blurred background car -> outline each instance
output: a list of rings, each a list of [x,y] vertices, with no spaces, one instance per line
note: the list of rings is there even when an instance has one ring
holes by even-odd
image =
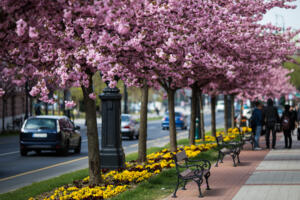
[[[121,117],[121,135],[126,137],[130,137],[128,138],[132,140],[135,138],[138,139],[139,137],[139,122],[133,119],[132,115],[128,114],[122,114]]]
[[[248,119],[250,119],[252,114],[252,109],[246,104],[243,105],[243,110],[242,115]]]
[[[175,124],[176,128],[181,128],[182,130],[186,130],[187,128],[187,116],[186,116],[180,112],[175,112]],[[170,113],[166,112],[162,120],[161,127],[162,125],[162,130],[168,130],[169,128],[169,114]]]
[[[43,150],[54,150],[60,154],[67,155],[69,149],[74,149],[74,153],[80,153],[81,149],[81,135],[77,130],[81,128],[78,126],[74,126],[73,122],[69,118],[65,116],[55,116],[46,115],[33,117],[28,118],[23,124],[20,135],[20,152],[21,156],[26,156],[29,151],[36,151],[36,153],[40,153]]]
[[[217,101],[216,110],[218,112],[223,112],[224,110],[224,101]]]

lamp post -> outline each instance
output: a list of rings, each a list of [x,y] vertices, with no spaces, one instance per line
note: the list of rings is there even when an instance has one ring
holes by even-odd
[[[112,169],[125,168],[125,155],[122,146],[120,127],[121,121],[121,96],[119,88],[110,88],[107,86],[99,96],[101,100],[102,116],[102,124],[101,137],[102,135],[100,154],[101,164],[101,168]],[[108,85],[108,82],[105,83]]]

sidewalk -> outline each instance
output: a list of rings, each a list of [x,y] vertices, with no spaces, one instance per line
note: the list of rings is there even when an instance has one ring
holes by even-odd
[[[245,145],[245,149],[240,154],[241,163],[237,167],[233,167],[231,158],[228,156],[225,157],[224,162],[217,167],[212,166],[209,182],[212,190],[208,191],[205,191],[206,184],[202,184],[202,191],[204,191],[204,199],[215,200],[232,200],[230,199],[239,200],[296,200],[300,199],[300,141],[297,141],[296,136],[293,136],[293,149],[284,149],[284,138],[282,137],[282,133],[277,133],[277,141],[276,150],[251,151],[249,145]],[[178,190],[176,200],[199,200],[197,186],[193,181],[187,184],[187,190]],[[261,137],[261,144],[265,144],[264,137]],[[167,199],[169,200],[173,199],[170,195]]]

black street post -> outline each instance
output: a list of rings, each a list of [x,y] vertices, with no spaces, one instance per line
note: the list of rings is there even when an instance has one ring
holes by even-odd
[[[101,165],[101,169],[112,169],[125,168],[125,155],[122,146],[121,134],[120,130],[121,120],[121,96],[120,91],[117,87],[113,88],[106,87],[103,91],[99,96],[101,100],[102,114],[102,123],[101,136],[102,136],[100,153]]]

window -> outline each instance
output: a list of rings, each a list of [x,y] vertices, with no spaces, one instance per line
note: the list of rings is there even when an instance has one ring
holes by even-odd
[[[28,119],[24,128],[25,129],[42,129],[55,130],[56,128],[56,120],[54,119],[35,118],[31,118],[33,119]]]
[[[121,117],[121,121],[130,121],[130,117],[125,115],[122,115]]]

